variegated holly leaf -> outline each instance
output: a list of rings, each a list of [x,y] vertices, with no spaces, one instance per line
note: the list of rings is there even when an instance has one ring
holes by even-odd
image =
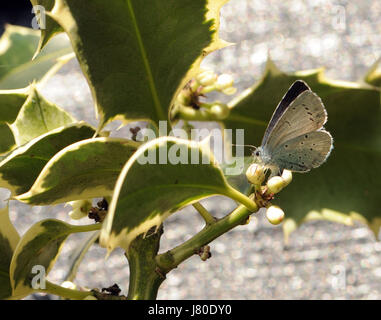
[[[5,154],[11,150],[15,145],[15,140],[11,130],[9,127],[10,126],[6,123],[0,123],[0,154]]]
[[[26,87],[34,81],[39,81],[50,71],[55,71],[68,61],[68,54],[72,53],[72,49],[69,42],[66,37],[62,35],[51,40],[49,44],[44,48],[38,57],[33,60],[32,59],[38,45],[39,39],[39,31],[28,28],[17,26],[7,25],[5,31],[0,39],[0,89],[17,89]]]
[[[57,153],[45,166],[29,191],[16,197],[17,200],[30,204],[37,205],[45,205],[54,204],[77,200],[94,198],[108,196],[112,194],[117,178],[126,162],[141,144],[130,140],[113,138],[96,138],[81,141],[71,145]]]
[[[48,15],[47,16],[46,11],[49,11],[53,9],[56,0],[30,0],[34,8],[34,13],[41,30],[41,34],[39,42],[38,47],[35,53],[36,57],[41,51],[53,37],[59,33],[63,32],[63,30],[57,22]]]
[[[135,0],[115,0],[111,2],[100,0],[85,1],[71,0],[56,0],[54,10],[48,13],[64,30],[69,36],[75,52],[92,91],[100,119],[100,128],[113,119],[120,119],[126,122],[145,119],[154,122],[167,119],[172,100],[177,91],[185,84],[191,68],[199,64],[201,57],[214,50],[227,45],[213,33],[217,31],[219,10],[226,0],[180,0],[176,1],[158,0],[147,1]],[[88,36],[97,30],[96,36]]]
[[[10,266],[10,278],[14,296],[24,296],[36,290],[45,289],[43,286],[48,284],[46,277],[57,259],[64,242],[71,233],[91,231],[98,229],[98,225],[82,226],[74,226],[55,219],[47,219],[34,224],[22,237],[15,249]]]
[[[259,145],[267,125],[276,106],[282,97],[294,81],[298,79],[303,79],[322,100],[328,112],[327,130],[331,132],[334,140],[334,148],[326,163],[320,167],[305,174],[294,174],[292,183],[273,200],[282,207],[289,218],[295,221],[289,225],[295,225],[307,219],[328,219],[352,224],[354,218],[364,217],[369,224],[378,229],[376,225],[380,220],[379,201],[379,195],[381,188],[381,166],[381,125],[380,90],[369,85],[351,82],[329,80],[324,75],[323,70],[304,71],[291,74],[284,73],[277,69],[273,63],[269,60],[265,73],[260,81],[244,92],[242,96],[231,102],[231,114],[223,123],[229,129],[245,129],[245,143]]]
[[[27,99],[28,97],[29,88],[23,88],[25,89],[4,90],[0,90],[0,135],[1,139],[0,142],[0,154],[3,154],[11,150],[15,145],[15,139],[11,129],[9,126],[10,123],[14,122],[21,108]]]
[[[28,86],[27,88],[8,90],[0,90],[0,123],[13,123],[16,119],[22,106],[23,106],[28,97],[30,90]]]
[[[29,94],[27,99],[20,110],[15,121],[10,126],[15,138],[16,144],[18,146],[22,145],[50,131],[76,122],[76,120],[68,113],[54,104],[48,101],[39,93],[34,85],[31,85],[29,89]]]
[[[12,289],[10,279],[9,270],[13,253],[18,243],[20,238],[16,230],[11,222],[9,218],[9,212],[8,207],[0,209],[0,299],[3,300],[4,299],[15,298],[17,297],[12,297]],[[21,296],[16,298],[22,298]]]
[[[14,148],[24,144],[37,137],[57,128],[70,124],[76,121],[71,115],[54,104],[46,100],[38,91],[35,84],[32,84],[28,87],[23,89],[7,90],[0,90],[0,128],[2,139],[0,143],[0,154],[7,152]]]
[[[132,240],[140,234],[148,232],[152,227],[157,227],[170,215],[185,206],[207,197],[218,194],[225,195],[245,204],[250,208],[253,208],[253,202],[228,184],[223,175],[222,171],[216,162],[208,147],[203,144],[171,137],[163,137],[151,141],[143,145],[129,160],[124,167],[117,181],[107,216],[102,226],[100,241],[110,251],[119,246],[127,249]]]
[[[87,125],[83,122],[79,122],[68,126],[56,129],[34,139],[28,143],[14,150],[0,161],[0,187],[8,188],[14,195],[21,194],[28,191],[33,184],[43,168],[54,155],[67,146],[72,144],[78,141],[90,138],[95,134],[95,129]]]

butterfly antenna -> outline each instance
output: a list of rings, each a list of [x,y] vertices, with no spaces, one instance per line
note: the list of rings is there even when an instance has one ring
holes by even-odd
[[[240,146],[253,148],[253,150],[256,150],[258,148],[256,146],[250,145],[244,145],[232,144],[232,146]]]

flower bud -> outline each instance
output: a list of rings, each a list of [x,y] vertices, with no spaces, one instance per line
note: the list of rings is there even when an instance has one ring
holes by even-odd
[[[219,90],[223,90],[229,88],[233,86],[234,81],[232,76],[227,74],[222,74],[217,78],[216,87]]]
[[[285,183],[281,176],[273,176],[275,177],[270,178],[267,183],[268,193],[273,194],[279,193],[284,187],[285,185]]]
[[[232,95],[236,93],[237,92],[237,88],[233,87],[229,87],[227,88],[222,90],[222,94],[223,93],[227,95]]]
[[[288,170],[284,169],[281,178],[282,176],[282,178],[284,182],[284,187],[291,183],[292,179],[292,172]]]
[[[91,201],[87,200],[77,200],[79,201],[74,201],[67,203],[73,207],[73,209],[69,214],[70,217],[75,220],[78,220],[87,216],[90,209],[91,209],[92,205]]]
[[[222,120],[228,117],[230,111],[229,107],[225,104],[224,104],[217,102],[211,106],[210,111],[218,120]]]
[[[208,86],[212,85],[216,82],[217,78],[216,74],[212,71],[211,70],[207,70],[207,71],[202,72],[196,76],[196,80],[203,86]]]
[[[268,209],[267,207],[266,216],[268,220],[271,224],[276,225],[280,224],[283,220],[285,215],[283,211],[280,207],[275,205],[271,205]]]
[[[253,163],[255,164],[250,165],[246,172],[246,176],[249,182],[255,185],[261,185],[264,180],[265,180],[265,176],[264,167],[260,165]]]

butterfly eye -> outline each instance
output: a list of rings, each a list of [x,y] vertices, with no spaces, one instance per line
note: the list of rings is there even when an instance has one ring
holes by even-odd
[[[260,154],[259,150],[258,152],[257,150],[255,153],[256,156],[259,156]]]

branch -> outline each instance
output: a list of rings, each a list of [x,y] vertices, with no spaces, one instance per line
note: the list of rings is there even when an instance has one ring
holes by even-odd
[[[167,273],[178,266],[182,262],[193,255],[201,247],[207,244],[238,225],[243,224],[253,212],[257,212],[259,209],[258,207],[253,211],[248,210],[244,205],[240,205],[227,216],[212,224],[207,226],[197,234],[187,241],[180,245],[156,257],[156,262],[161,271]]]

